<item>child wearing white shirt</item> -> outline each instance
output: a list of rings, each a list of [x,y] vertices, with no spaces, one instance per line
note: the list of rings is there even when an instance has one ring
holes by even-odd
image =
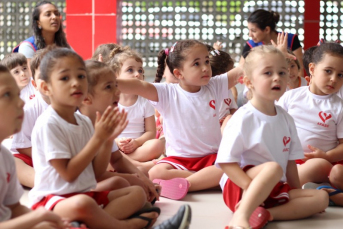
[[[216,162],[216,165],[225,172],[220,182],[223,192],[224,202],[234,213],[229,225],[230,228],[263,228],[266,223],[271,220],[288,220],[304,218],[323,211],[328,206],[328,197],[326,193],[318,190],[302,190],[299,181],[295,160],[304,157],[293,120],[282,108],[275,106],[275,102],[286,90],[288,75],[286,59],[280,51],[272,46],[260,46],[252,49],[246,58],[244,66],[245,74],[244,80],[252,95],[252,99],[234,114],[225,127]]]

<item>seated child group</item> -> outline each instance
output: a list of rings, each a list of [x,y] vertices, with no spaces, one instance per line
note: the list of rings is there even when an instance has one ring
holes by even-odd
[[[145,82],[142,56],[132,48],[111,43],[100,45],[90,60],[84,60],[72,49],[53,45],[37,50],[29,62],[22,53],[10,53],[0,61],[0,99],[1,119],[4,124],[0,124],[1,140],[11,141],[10,150],[13,154],[16,168],[13,174],[17,176],[20,184],[30,189],[29,194],[30,206],[35,211],[41,211],[42,206],[51,211],[52,217],[66,218],[70,221],[78,221],[90,228],[104,228],[108,225],[121,225],[125,229],[125,220],[148,205],[150,209],[160,196],[175,200],[182,200],[189,192],[212,189],[222,190],[224,204],[234,213],[228,228],[262,228],[268,221],[302,219],[322,212],[329,206],[343,206],[343,88],[343,47],[337,43],[321,43],[305,51],[304,60],[300,62],[286,46],[287,34],[279,33],[278,44],[253,47],[245,58],[244,64],[234,67],[234,62],[228,53],[196,40],[180,40],[158,52],[158,66],[154,83]],[[248,96],[247,104],[237,107],[237,91],[235,84],[244,82]],[[23,194],[13,183],[12,197]],[[0,151],[5,165],[8,156],[3,146]],[[139,216],[156,220],[157,214]],[[133,228],[143,228],[146,222],[134,224]],[[299,74],[303,67],[307,81]],[[17,87],[8,79],[9,74],[15,80]],[[15,97],[20,92],[20,100]]]

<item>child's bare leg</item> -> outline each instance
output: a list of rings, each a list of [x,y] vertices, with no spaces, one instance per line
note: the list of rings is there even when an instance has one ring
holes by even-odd
[[[289,192],[289,202],[285,204],[275,207],[267,209],[272,215],[274,220],[292,220],[305,218],[313,215],[317,213],[323,212],[328,205],[329,202],[328,195],[325,191],[320,190],[308,189],[294,189]]]
[[[15,157],[15,162],[17,174],[19,180],[21,184],[27,187],[31,188],[34,186],[34,182],[35,172],[33,168],[25,163],[24,161],[20,159]]]
[[[315,158],[307,161],[303,164],[299,166],[298,165],[298,170],[300,182],[301,186],[302,185],[308,182],[313,182],[318,183],[325,182],[329,182],[328,176],[330,173],[332,167],[331,163],[324,159],[319,158]]]
[[[157,139],[153,139],[145,142],[142,146],[138,147],[135,151],[129,154],[126,154],[132,159],[140,162],[144,162],[152,160],[157,158],[160,157],[164,150],[165,145],[165,141],[163,140]]]
[[[115,176],[111,176],[111,177],[104,179],[98,179],[98,182],[96,188],[93,190],[91,191],[96,191],[100,192],[101,191],[114,190],[123,188],[131,186],[130,185],[130,183],[125,179],[121,177]],[[104,177],[106,177],[105,175]]]
[[[155,165],[152,161],[146,162],[141,162],[134,160],[131,158],[126,154],[122,152],[121,151],[122,156],[128,160],[138,169],[142,172],[148,177],[149,176],[148,171]]]
[[[186,178],[192,175],[194,173],[189,171],[184,170],[180,170],[176,169],[171,165],[167,163],[161,163],[152,167],[149,171],[149,177],[151,180],[156,179],[161,179],[168,180],[174,178]]]
[[[145,193],[143,189],[139,186],[131,186],[129,187],[111,191],[108,196],[109,200],[109,202],[107,206],[106,206],[104,210],[109,214],[117,219],[126,219],[133,214],[142,209],[146,202],[147,198]]]
[[[332,167],[329,177],[330,181],[330,182],[333,186],[341,190],[343,190],[343,165],[337,164]]]
[[[199,171],[194,173],[188,177],[186,178],[189,182],[190,184],[189,191],[196,191],[203,190],[215,187],[217,187],[221,178],[222,174],[223,176],[223,171],[215,166],[214,165],[205,168]]]
[[[283,171],[279,164],[275,162],[266,162],[266,163],[259,165],[248,170],[247,174],[252,180],[248,188],[245,192],[241,200],[238,208],[234,214],[230,222],[230,226],[234,226],[249,227],[249,219],[254,210],[267,198],[274,187],[280,180],[283,174]]]
[[[81,195],[74,196],[64,200],[58,203],[52,211],[64,218],[68,219],[70,221],[80,221],[86,224],[90,228],[101,228],[108,229],[119,228],[144,228],[148,222],[137,218],[129,220],[123,221],[117,219],[111,216],[98,206],[94,200],[88,196],[80,194]],[[157,213],[147,213],[141,215],[150,218],[152,218],[154,222],[158,216]]]

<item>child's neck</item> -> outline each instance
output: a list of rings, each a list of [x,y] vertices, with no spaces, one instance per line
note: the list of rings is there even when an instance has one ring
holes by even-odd
[[[290,81],[289,84],[288,84],[291,89],[297,88],[299,86],[299,82],[300,78],[299,77],[295,77],[297,78],[293,81]]]
[[[77,122],[75,117],[74,114],[77,107],[69,106],[59,106],[53,103],[51,103],[52,108],[56,111],[57,114],[67,122],[71,124],[77,125]]]
[[[250,101],[251,104],[258,110],[262,113],[269,116],[274,116],[276,115],[275,102],[273,101],[264,101],[262,102],[258,100],[259,99],[253,97]]]
[[[120,95],[119,102],[121,105],[126,106],[131,106],[136,103],[137,99],[138,99],[138,95],[128,94],[121,93]]]

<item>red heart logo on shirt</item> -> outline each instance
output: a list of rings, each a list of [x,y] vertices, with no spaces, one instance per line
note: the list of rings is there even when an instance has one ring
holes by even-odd
[[[283,141],[285,148],[290,141],[292,139],[289,137],[284,136]]]
[[[215,100],[211,100],[209,103],[210,107],[214,109],[215,109]]]
[[[322,111],[320,113],[319,111],[319,116],[321,120],[325,123],[325,121],[331,118],[333,116],[330,114],[328,114]]]
[[[229,106],[230,106],[231,102],[231,99],[229,98],[225,99],[224,98],[224,103],[228,104],[226,105]]]

